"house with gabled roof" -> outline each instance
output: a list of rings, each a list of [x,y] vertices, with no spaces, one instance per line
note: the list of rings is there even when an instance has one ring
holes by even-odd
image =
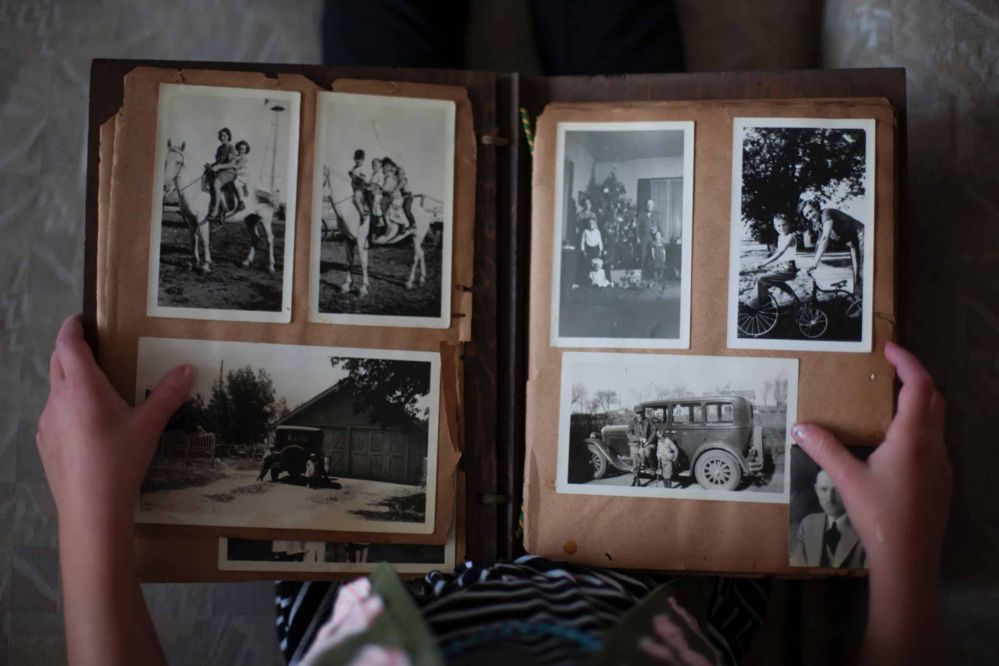
[[[352,382],[347,377],[301,405],[274,423],[274,446],[280,451],[284,465],[300,459],[302,470],[309,455],[316,452],[325,462],[330,477],[365,479],[412,485],[423,485],[426,481],[426,463],[428,447],[428,431],[426,423],[414,418],[381,419],[371,409],[359,410],[355,408]]]

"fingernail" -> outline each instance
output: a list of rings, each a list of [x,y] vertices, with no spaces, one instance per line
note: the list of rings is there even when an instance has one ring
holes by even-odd
[[[791,433],[793,438],[797,441],[799,441],[803,438],[805,433],[804,426],[800,424],[794,424],[791,429]]]
[[[193,377],[195,372],[193,366],[189,364],[185,364],[180,366],[178,376],[182,379],[187,379]]]
[[[58,337],[66,337],[82,335],[82,323],[81,316],[78,314],[69,318],[68,322],[60,329]]]

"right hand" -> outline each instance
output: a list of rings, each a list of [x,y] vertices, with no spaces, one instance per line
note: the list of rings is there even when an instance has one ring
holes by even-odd
[[[897,411],[884,440],[865,462],[858,460],[828,431],[815,424],[796,424],[792,429],[792,436],[818,465],[830,475],[845,504],[848,513],[868,553],[872,572],[887,571],[910,580],[928,582],[935,580],[939,571],[941,546],[949,512],[952,474],[944,441],[944,399],[935,388],[931,377],[914,355],[890,341],[885,348],[885,355],[895,368],[902,383]]]

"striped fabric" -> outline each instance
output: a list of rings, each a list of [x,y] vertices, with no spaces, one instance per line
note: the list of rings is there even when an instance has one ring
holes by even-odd
[[[603,646],[602,635],[647,594],[670,578],[666,576],[644,576],[587,568],[526,555],[510,563],[496,563],[482,567],[467,561],[450,575],[433,572],[410,586],[448,664],[515,663],[519,666],[581,664]],[[766,613],[770,580],[717,578],[704,631],[727,664],[738,664]],[[332,582],[278,582],[276,595],[277,629],[282,651],[289,664],[294,664],[304,655],[318,630],[329,619],[338,586]]]

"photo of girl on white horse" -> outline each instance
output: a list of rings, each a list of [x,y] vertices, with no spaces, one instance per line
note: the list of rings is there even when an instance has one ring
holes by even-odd
[[[293,226],[297,171],[299,93],[260,90],[163,84],[159,99],[157,187],[154,198],[148,311],[150,315],[252,321],[290,321],[290,269],[293,244]]]
[[[314,321],[384,325],[443,327],[449,326],[454,142],[454,103],[446,101],[323,92],[318,102],[313,237],[322,241],[312,247],[312,282],[311,316]]]

